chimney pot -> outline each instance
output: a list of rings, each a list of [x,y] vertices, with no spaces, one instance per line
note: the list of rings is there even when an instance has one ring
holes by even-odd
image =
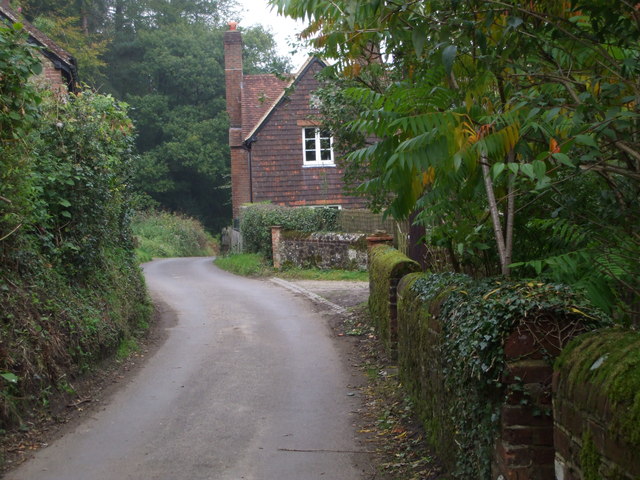
[[[231,31],[236,31],[237,29],[238,23],[234,21],[229,21],[228,23],[230,32]]]

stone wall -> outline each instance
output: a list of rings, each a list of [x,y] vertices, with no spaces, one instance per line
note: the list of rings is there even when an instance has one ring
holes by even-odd
[[[640,478],[640,361],[640,332],[620,329],[611,329],[584,335],[573,342],[562,354],[558,361],[554,381],[554,406],[556,461],[556,479],[561,480],[636,480]]]
[[[367,258],[366,235],[362,234],[334,233],[309,233],[290,231],[283,231],[278,227],[272,227],[272,240],[274,267],[279,268],[289,266],[294,266],[304,268],[363,270],[367,270]]]

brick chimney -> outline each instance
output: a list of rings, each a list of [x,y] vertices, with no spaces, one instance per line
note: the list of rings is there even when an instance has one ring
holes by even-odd
[[[242,39],[241,33],[237,29],[237,22],[229,22],[229,30],[224,33],[225,76],[226,92],[226,104],[230,122],[229,135],[229,144],[231,152],[232,205],[234,219],[238,219],[241,205],[250,201],[250,176],[247,151],[243,148],[242,123],[242,100],[243,80]]]

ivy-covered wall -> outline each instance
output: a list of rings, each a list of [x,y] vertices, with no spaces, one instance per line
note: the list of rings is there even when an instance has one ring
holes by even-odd
[[[369,312],[374,322],[378,335],[389,351],[395,351],[397,335],[397,300],[396,295],[398,282],[406,275],[420,270],[420,266],[397,250],[387,245],[379,245],[372,248],[369,253],[369,277],[370,281]]]
[[[602,325],[598,312],[588,306],[581,297],[564,286],[530,282],[509,282],[494,280],[476,281],[464,275],[445,273],[441,274],[412,274],[404,277],[398,287],[397,321],[398,325],[397,349],[401,377],[417,406],[427,432],[440,457],[449,467],[455,478],[474,479],[506,478],[543,480],[554,477],[553,427],[551,401],[552,361],[574,336]],[[381,282],[370,291],[388,286]],[[379,281],[372,275],[372,282]]]
[[[638,455],[640,448],[640,332],[620,329],[611,329],[583,335],[574,340],[558,359],[556,365],[554,408],[557,479],[562,480],[637,480],[640,476],[640,461]]]

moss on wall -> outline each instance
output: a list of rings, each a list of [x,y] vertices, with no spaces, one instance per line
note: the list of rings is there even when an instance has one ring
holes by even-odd
[[[599,453],[597,450],[590,432],[586,431],[583,435],[582,440],[582,446],[580,454],[580,459],[584,480],[600,480],[600,475],[599,470],[601,462],[601,458]]]
[[[616,433],[624,442],[633,447],[640,447],[640,332],[615,328],[584,334],[574,340],[556,361],[556,369],[560,372],[559,395],[569,396],[580,410],[604,418],[612,418],[608,428]],[[609,402],[599,401],[604,396]]]
[[[586,305],[580,295],[563,286],[533,282],[511,282],[493,279],[476,281],[465,275],[450,273],[434,274],[412,274],[403,278],[398,287],[398,357],[401,377],[415,402],[432,444],[455,478],[474,479],[491,479],[491,462],[500,425],[501,409],[510,395],[505,382],[508,372],[504,341],[521,326],[532,326],[551,321],[556,328],[550,329],[550,335],[562,346],[575,333],[603,325],[597,318],[598,312]],[[552,339],[544,337],[537,340],[537,347],[542,354],[550,355],[544,346]],[[550,384],[539,387],[550,389]]]
[[[387,245],[378,245],[370,250],[369,259],[370,293],[369,300],[369,310],[379,336],[388,350],[393,350],[391,326],[392,318],[396,314],[394,304],[395,298],[392,298],[392,287],[395,288],[400,279],[406,275],[421,270],[419,265],[397,250]]]
[[[441,354],[442,330],[438,316],[440,306],[452,289],[445,283],[435,290],[429,298],[425,298],[424,293],[414,287],[415,283],[429,275],[421,273],[413,273],[404,277],[398,287],[398,362],[401,380],[407,389],[415,404],[428,437],[430,444],[434,446],[439,457],[448,465],[454,465],[456,452],[454,437],[455,426],[452,422],[448,410],[450,403],[447,399],[447,392],[444,382],[444,359]],[[451,276],[452,284],[455,278]]]

